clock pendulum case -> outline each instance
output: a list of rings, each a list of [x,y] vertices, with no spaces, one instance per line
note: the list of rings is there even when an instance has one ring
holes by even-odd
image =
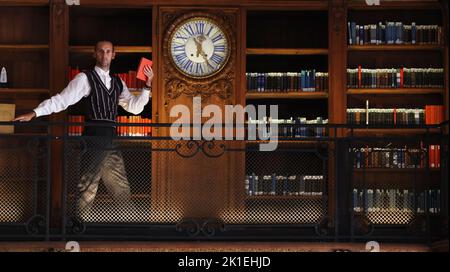
[[[242,63],[238,55],[238,46],[241,41],[240,13],[239,8],[214,8],[202,10],[179,7],[159,7],[158,12],[157,37],[159,46],[155,52],[159,58],[158,77],[160,83],[156,101],[152,104],[156,106],[154,122],[163,123],[172,123],[179,117],[170,117],[170,110],[177,105],[184,105],[192,112],[193,97],[201,97],[202,107],[213,104],[224,110],[225,105],[244,104],[239,93],[242,84],[241,67]],[[175,152],[159,152],[153,157],[155,166],[152,178],[152,197],[153,207],[163,210],[165,206],[178,211],[171,220],[181,220],[186,217],[216,218],[221,219],[225,211],[234,211],[245,196],[241,186],[244,179],[244,156],[238,152],[227,152],[226,149],[233,148],[234,141],[214,141],[214,143],[202,141],[168,141],[158,142],[159,148],[166,148]],[[160,128],[157,136],[170,136],[170,128]]]

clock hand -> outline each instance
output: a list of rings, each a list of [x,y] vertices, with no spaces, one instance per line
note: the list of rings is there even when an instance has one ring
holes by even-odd
[[[198,41],[197,38],[194,38],[194,41],[197,49],[196,53],[196,57],[198,57],[201,53],[202,51],[203,53],[201,42]]]
[[[194,42],[195,42],[197,48],[196,57],[200,56],[198,55],[206,56],[206,55],[203,50],[202,45],[203,41],[204,41],[207,39],[202,35],[194,38]]]

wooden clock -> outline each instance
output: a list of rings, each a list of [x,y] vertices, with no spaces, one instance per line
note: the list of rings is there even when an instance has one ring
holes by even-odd
[[[207,78],[213,76],[222,70],[227,63],[230,55],[230,51],[229,36],[219,22],[210,17],[200,16],[185,19],[178,23],[173,30],[168,41],[168,46],[171,60],[178,71],[188,77],[199,79]]]
[[[164,107],[166,111],[170,110],[171,105],[183,103],[182,98],[190,99],[199,95],[205,103],[209,98],[220,99],[219,104],[230,104],[236,85],[236,47],[235,14],[225,13],[216,10],[212,11],[196,11],[180,13],[167,13],[163,15],[163,31],[162,47],[163,61],[164,103]]]

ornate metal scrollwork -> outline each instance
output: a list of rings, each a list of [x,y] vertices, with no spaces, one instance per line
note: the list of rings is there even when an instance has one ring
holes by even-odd
[[[374,230],[374,226],[366,216],[361,214],[355,214],[353,219],[353,223],[352,227],[354,231],[357,235],[368,236],[372,235],[372,234]]]
[[[216,219],[206,219],[203,223],[201,228],[201,232],[206,236],[211,237],[215,235],[217,231],[223,232],[225,229],[225,225],[223,221]]]
[[[199,222],[195,219],[191,218],[187,218],[182,220],[176,224],[176,231],[180,232],[184,232],[188,234],[187,235],[191,237],[195,237],[199,235],[201,230],[200,231],[200,226]]]
[[[226,149],[225,143],[217,144],[213,141],[203,141],[201,144],[200,141],[190,140],[185,143],[187,144],[179,143],[175,146],[175,152],[180,156],[184,158],[191,158],[195,156],[201,150],[207,157],[215,158],[219,157],[225,153]]]
[[[46,221],[44,216],[40,215],[35,215],[29,219],[26,224],[26,230],[28,234],[32,235],[36,235],[43,232],[42,228],[46,225],[45,224]]]
[[[226,152],[226,147],[223,143],[219,144],[217,144],[213,141],[206,141],[202,143],[202,150],[205,155],[209,157],[215,158],[219,157],[224,154],[225,150]]]
[[[325,215],[315,226],[315,233],[319,236],[325,236],[329,234],[329,229],[330,225],[329,218],[326,216]]]
[[[86,226],[84,222],[74,217],[70,217],[67,222],[67,226],[71,231],[74,234],[78,235],[84,233],[86,229]]]
[[[192,237],[196,237],[202,234],[207,237],[213,237],[217,232],[221,232],[225,231],[225,227],[224,222],[218,219],[212,218],[186,218],[177,223],[176,228],[177,232],[186,232],[188,236]]]
[[[180,156],[184,158],[191,158],[197,154],[200,151],[201,147],[201,146],[198,141],[193,140],[188,140],[184,146],[183,143],[178,143],[175,148],[175,152]],[[185,146],[186,148],[183,147]]]

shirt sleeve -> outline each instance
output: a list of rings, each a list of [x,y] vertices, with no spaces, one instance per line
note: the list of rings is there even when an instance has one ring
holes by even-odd
[[[122,81],[123,87],[123,89],[119,97],[119,105],[121,106],[127,111],[134,114],[138,114],[142,112],[144,108],[144,106],[148,103],[150,96],[150,90],[142,90],[140,95],[133,95],[128,89],[125,83],[125,82]]]
[[[48,115],[52,113],[56,113],[64,110],[68,108],[69,106],[74,104],[81,100],[83,97],[89,95],[90,91],[89,83],[87,77],[84,73],[79,73],[67,86],[61,93],[55,95],[39,104],[37,108],[33,109],[36,114],[36,117]]]

